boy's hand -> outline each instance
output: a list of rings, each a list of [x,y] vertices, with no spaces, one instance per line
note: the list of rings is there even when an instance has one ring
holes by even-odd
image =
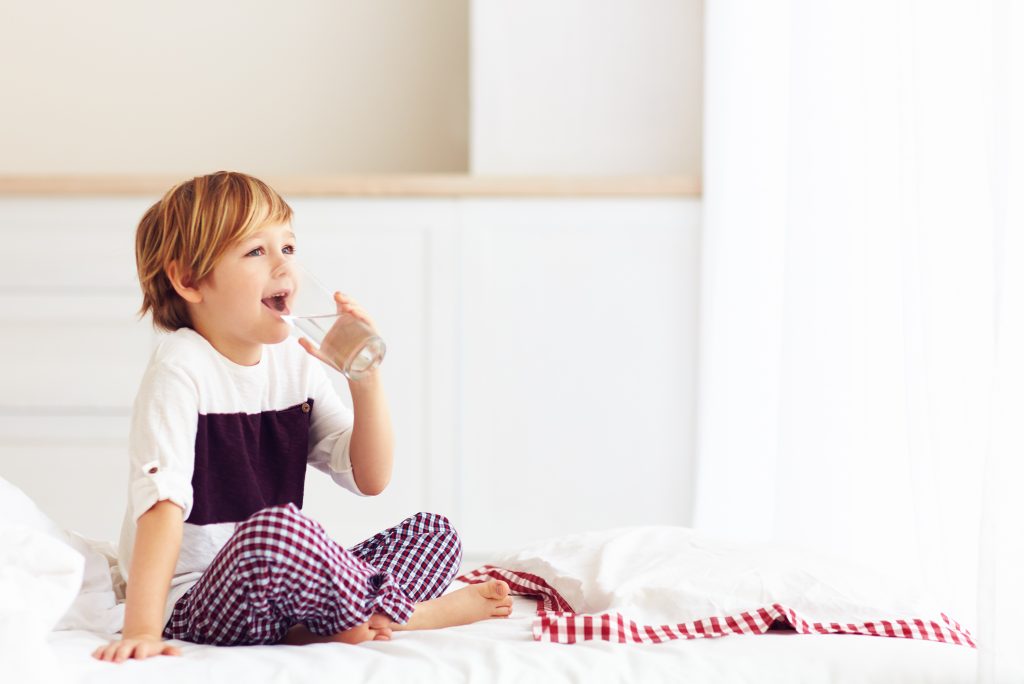
[[[346,295],[339,292],[334,292],[334,298],[337,308],[338,314],[348,313],[363,321],[376,332],[376,326],[365,311],[353,300]]]
[[[180,649],[163,641],[161,637],[152,635],[139,635],[134,638],[124,638],[119,641],[112,641],[108,645],[98,647],[92,654],[96,659],[120,663],[129,658],[144,659],[152,656],[165,655],[182,656]]]

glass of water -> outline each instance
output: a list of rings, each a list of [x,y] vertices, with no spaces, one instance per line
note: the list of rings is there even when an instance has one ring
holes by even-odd
[[[293,270],[295,276],[294,291],[276,307],[282,319],[291,324],[294,330],[310,338],[317,347],[320,359],[350,379],[358,381],[379,366],[386,352],[386,346],[383,340],[371,326],[350,313],[338,313],[338,305],[334,298],[334,291],[327,288],[305,267],[297,263]]]

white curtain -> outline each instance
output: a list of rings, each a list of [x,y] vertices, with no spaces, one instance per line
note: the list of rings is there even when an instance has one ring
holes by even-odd
[[[1024,493],[1024,183],[1022,177],[1024,4],[1011,0],[790,0],[708,0],[705,11],[704,205],[695,527],[735,539],[802,543],[920,580],[955,619],[971,627],[978,641],[981,681],[1024,681],[1024,640],[1013,616],[1024,616]]]

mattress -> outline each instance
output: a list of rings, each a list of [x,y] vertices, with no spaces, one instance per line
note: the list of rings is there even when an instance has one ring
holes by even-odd
[[[648,644],[627,644],[591,640],[567,645],[533,640],[532,627],[537,608],[536,599],[515,596],[512,616],[438,630],[394,632],[392,640],[355,645],[327,644],[220,647],[175,641],[184,654],[113,663],[93,659],[91,652],[115,636],[79,630],[51,632],[47,639],[66,681],[86,683],[137,682],[177,684],[187,681],[266,683],[346,681],[351,682],[627,682],[669,681],[786,683],[807,682],[883,682],[958,683],[975,681],[977,650],[933,641],[836,634],[822,635],[784,631]],[[467,560],[460,569],[459,576],[482,564]],[[457,580],[444,593],[467,586]]]

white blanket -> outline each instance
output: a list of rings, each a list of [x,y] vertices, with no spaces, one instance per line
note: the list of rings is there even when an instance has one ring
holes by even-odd
[[[739,544],[702,536],[692,529],[676,526],[642,526],[599,530],[537,541],[521,549],[497,556],[491,563],[466,577],[470,581],[504,578],[518,593],[544,596],[547,609],[534,626],[535,638],[569,643],[592,639],[649,643],[679,638],[688,639],[764,632],[778,620],[804,633],[877,635],[944,642],[971,648],[975,645],[969,631],[948,616],[906,576],[900,576],[898,567],[888,577],[854,562],[809,550],[774,544]]]

